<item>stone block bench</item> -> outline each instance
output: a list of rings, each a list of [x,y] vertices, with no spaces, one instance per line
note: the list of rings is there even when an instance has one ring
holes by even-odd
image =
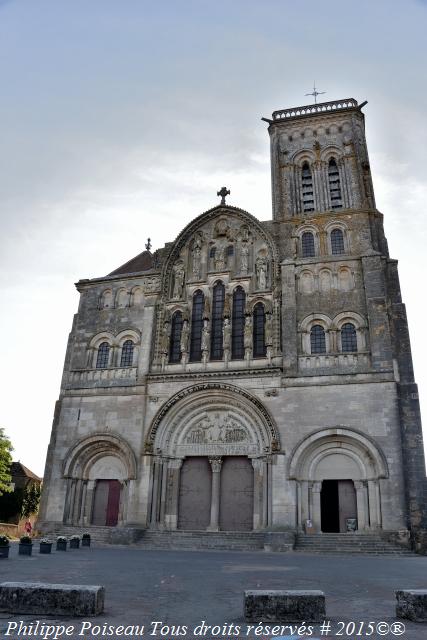
[[[254,622],[267,621],[290,622],[322,622],[325,616],[325,597],[323,592],[315,590],[251,590],[244,592],[244,616],[246,621]]]
[[[94,616],[103,612],[105,591],[103,586],[37,583],[23,582],[5,582],[0,584],[0,611],[11,613],[29,613],[49,615]]]
[[[416,622],[427,622],[427,590],[400,590],[395,592],[397,601],[396,608],[396,617],[404,618]]]

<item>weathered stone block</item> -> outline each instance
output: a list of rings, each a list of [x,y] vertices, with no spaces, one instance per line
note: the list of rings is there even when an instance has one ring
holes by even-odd
[[[395,592],[397,601],[396,608],[396,616],[402,618],[408,619],[415,622],[427,622],[427,589],[423,590],[400,590]]]
[[[251,590],[244,592],[244,615],[246,620],[252,622],[268,621],[289,622],[297,622],[301,621],[312,622],[321,622],[325,616],[325,597],[323,592],[316,590]]]
[[[97,615],[103,612],[104,606],[105,589],[101,586],[84,585],[53,584],[22,582],[5,582],[0,584],[0,610],[10,613],[31,613],[49,615],[53,614],[79,616]]]

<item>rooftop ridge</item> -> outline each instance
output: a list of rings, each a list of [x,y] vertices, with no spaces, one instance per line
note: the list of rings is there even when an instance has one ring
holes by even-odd
[[[359,108],[360,109],[366,102],[362,103],[359,107],[357,100],[349,98],[339,100],[301,106],[278,110],[273,112],[272,116],[273,120],[269,122],[280,120],[288,119],[296,117],[300,117],[320,113],[325,113],[334,112],[340,110]]]

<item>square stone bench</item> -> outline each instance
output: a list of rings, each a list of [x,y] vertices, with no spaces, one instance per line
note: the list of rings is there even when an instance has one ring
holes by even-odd
[[[408,619],[415,622],[427,622],[427,589],[423,590],[400,590],[395,592],[397,601],[396,608],[396,616],[402,618]]]
[[[20,582],[5,582],[0,584],[0,610],[5,612],[12,613],[51,615],[93,616],[103,613],[105,590],[102,586]]]
[[[325,616],[325,597],[323,592],[316,590],[251,590],[244,592],[244,616],[246,621],[259,623],[261,621],[296,622],[304,621],[309,622],[322,622]]]

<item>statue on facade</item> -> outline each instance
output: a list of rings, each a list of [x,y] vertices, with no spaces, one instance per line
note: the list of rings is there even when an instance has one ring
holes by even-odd
[[[272,344],[273,333],[272,328],[272,313],[268,311],[265,315],[265,343],[267,346],[271,346]]]
[[[202,353],[206,354],[207,355],[209,351],[210,347],[210,335],[209,324],[207,319],[205,319],[202,331],[201,346]]]
[[[249,248],[247,244],[245,243],[246,244],[242,244],[240,254],[240,273],[244,275],[248,274],[249,264]]]
[[[189,324],[186,318],[183,322],[181,333],[180,345],[180,349],[182,354],[186,354],[188,352],[189,334],[190,333]]]
[[[249,359],[252,351],[253,341],[253,337],[252,320],[250,315],[247,315],[245,319],[244,334],[244,343],[245,355],[246,359]]]
[[[216,249],[214,259],[214,264],[215,270],[219,270],[220,271],[224,270],[225,266],[225,246],[223,243],[219,243],[216,245]]]
[[[195,238],[193,243],[192,250],[192,274],[194,278],[199,279],[201,274],[201,261],[202,243],[202,239],[198,233]]]
[[[256,272],[257,288],[262,290],[266,289],[267,285],[267,259],[264,255],[259,255],[256,260]]]
[[[174,274],[173,299],[179,299],[182,297],[184,284],[185,274],[183,260],[178,260],[173,269]]]
[[[232,330],[229,319],[227,316],[224,320],[223,329],[223,347],[224,353],[229,352],[231,348],[231,332]]]

